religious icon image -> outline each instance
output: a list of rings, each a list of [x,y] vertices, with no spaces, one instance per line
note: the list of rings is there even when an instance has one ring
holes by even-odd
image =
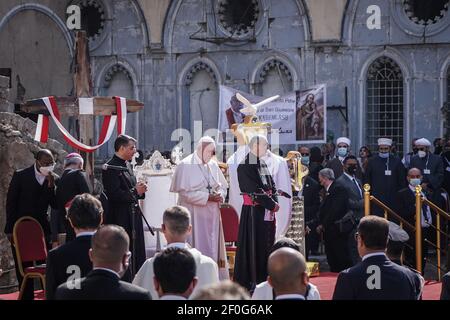
[[[308,93],[304,98],[301,92],[297,92],[296,95],[296,140],[322,140],[324,137],[324,111],[323,98],[322,94],[317,98],[313,93]]]

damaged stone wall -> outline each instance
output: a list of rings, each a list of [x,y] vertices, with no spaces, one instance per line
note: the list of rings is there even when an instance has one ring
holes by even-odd
[[[45,144],[39,143],[33,140],[36,127],[35,123],[29,119],[24,118],[16,114],[7,112],[0,112],[0,214],[0,269],[4,271],[0,273],[0,293],[5,293],[17,290],[14,268],[14,262],[12,256],[9,242],[3,232],[6,220],[6,199],[9,185],[13,174],[15,170],[25,168],[33,164],[35,155],[40,148],[47,148],[52,152],[57,162],[55,173],[61,173],[63,160],[67,153],[63,150],[63,146],[55,140],[51,139]],[[0,110],[7,110],[8,106],[8,99],[0,99]],[[7,97],[8,93],[6,88],[0,86],[0,97]],[[0,78],[0,84],[4,82]]]

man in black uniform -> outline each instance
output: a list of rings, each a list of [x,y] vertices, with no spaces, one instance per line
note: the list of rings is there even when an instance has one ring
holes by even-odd
[[[122,226],[127,232],[130,238],[130,250],[132,254],[131,260],[133,265],[131,267],[123,277],[123,280],[131,282],[135,272],[140,269],[146,258],[142,217],[139,206],[135,206],[137,199],[144,199],[147,188],[146,184],[142,182],[137,182],[129,162],[136,152],[136,140],[130,136],[124,135],[119,135],[114,143],[115,155],[107,163],[103,171],[102,178],[105,192],[109,200],[109,210],[105,217],[105,224],[116,224]]]
[[[237,171],[240,190],[244,195],[244,202],[241,213],[236,257],[234,275],[235,280],[251,292],[257,284],[267,280],[267,261],[271,247],[274,243],[275,233],[275,220],[274,213],[279,210],[278,200],[276,195],[276,187],[265,163],[259,158],[266,154],[268,143],[266,138],[260,134],[252,138],[249,143],[249,147],[250,151],[243,162],[239,165]],[[256,193],[260,195],[253,196],[253,200],[251,195]]]

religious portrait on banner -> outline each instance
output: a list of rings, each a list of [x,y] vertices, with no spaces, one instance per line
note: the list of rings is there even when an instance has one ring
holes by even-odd
[[[320,91],[315,94],[308,92],[296,91],[296,140],[300,141],[317,140],[324,140],[324,114],[323,91]]]

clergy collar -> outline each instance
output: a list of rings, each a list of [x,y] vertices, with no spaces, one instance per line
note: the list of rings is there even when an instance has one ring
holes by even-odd
[[[125,160],[121,158],[116,154],[114,154],[113,158],[121,162],[125,165],[126,165],[126,160]]]
[[[305,297],[303,295],[299,294],[281,294],[283,295],[276,296],[275,300],[305,300]]]
[[[166,250],[167,248],[171,248],[173,247],[183,249],[187,249],[188,247],[187,243],[183,242],[173,242],[175,243],[171,243],[166,246]]]
[[[188,300],[185,297],[177,295],[169,294],[161,296],[159,300]]]
[[[363,261],[371,257],[378,256],[382,256],[386,257],[386,256],[385,252],[379,251],[381,252],[375,252],[368,254],[366,254],[366,255],[362,257],[362,261]]]

